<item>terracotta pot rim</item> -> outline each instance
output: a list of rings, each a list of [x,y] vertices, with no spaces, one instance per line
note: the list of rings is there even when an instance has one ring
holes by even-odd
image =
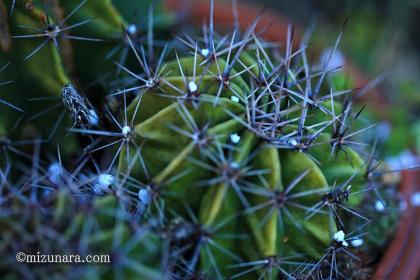
[[[420,257],[420,235],[416,233],[420,232],[420,209],[413,204],[412,199],[413,195],[418,191],[418,179],[420,176],[420,171],[403,171],[401,182],[399,186],[399,190],[402,196],[402,202],[405,208],[401,215],[396,234],[388,247],[377,268],[373,278],[378,280],[381,279],[405,280],[416,279],[419,271],[418,261]]]
[[[403,198],[403,202],[406,206],[405,210],[401,215],[395,236],[386,250],[384,255],[376,268],[374,275],[372,279],[379,280],[385,279],[394,280],[415,280],[419,272],[418,260],[420,259],[420,234],[416,234],[420,231],[420,209],[412,204],[411,199],[414,193],[418,191],[418,178],[420,178],[420,171],[403,171],[399,190]],[[263,26],[268,26],[265,30],[264,37],[272,41],[284,41],[286,37],[288,20],[277,14],[265,11],[260,21],[260,25],[257,29]],[[208,1],[164,0],[166,5],[170,10],[179,11],[181,6],[189,11],[188,17],[196,24],[201,24],[204,18],[208,18],[209,5]],[[215,1],[214,20],[218,25],[231,27],[234,18],[230,7],[221,1]],[[250,4],[238,3],[239,16],[239,23],[240,27],[245,28],[257,17],[260,11],[258,7]],[[364,74],[350,63],[348,63],[345,70],[356,77],[356,83],[358,87],[364,86],[368,84]],[[376,89],[373,94],[376,98],[375,102],[369,102],[375,104],[377,112],[386,118],[387,104]],[[296,33],[298,37],[300,33],[299,29]]]

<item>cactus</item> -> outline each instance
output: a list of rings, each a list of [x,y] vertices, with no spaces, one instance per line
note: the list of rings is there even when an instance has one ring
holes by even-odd
[[[15,110],[0,115],[0,132],[9,138],[0,142],[2,149],[1,176],[2,198],[2,233],[1,250],[8,258],[0,270],[11,277],[37,278],[48,275],[154,279],[257,279],[303,279],[314,277],[347,278],[339,271],[343,261],[359,259],[351,247],[358,247],[367,228],[372,226],[369,213],[364,211],[367,193],[378,193],[379,162],[364,133],[372,128],[362,116],[363,107],[356,103],[357,89],[338,88],[334,83],[334,69],[330,64],[342,35],[342,30],[323,65],[310,65],[307,54],[308,40],[306,35],[295,50],[293,29],[289,28],[285,50],[264,40],[256,29],[258,18],[244,31],[236,29],[224,35],[216,34],[212,16],[201,36],[185,35],[170,37],[171,18],[156,2],[145,8],[144,3],[137,4],[140,11],[149,11],[145,21],[136,24],[126,19],[132,16],[123,8],[136,6],[135,2],[113,6],[110,0],[56,1],[17,3],[5,10],[13,12],[2,28],[11,29],[13,46],[2,44],[1,61],[14,61],[1,80],[15,80],[14,85],[7,85],[6,93],[21,91],[12,102],[0,101]],[[36,247],[44,254],[110,254],[112,265],[92,265],[86,272],[73,265],[52,266],[50,272],[40,267],[16,266],[14,255],[16,249],[33,251]],[[55,116],[47,118],[48,108],[44,102],[55,99]],[[17,135],[6,133],[13,125],[22,132]],[[28,120],[24,125],[16,121],[20,113]],[[18,174],[22,167],[30,165],[29,171]],[[53,234],[53,240],[45,240],[45,234]],[[40,148],[48,152],[47,158],[41,155]]]

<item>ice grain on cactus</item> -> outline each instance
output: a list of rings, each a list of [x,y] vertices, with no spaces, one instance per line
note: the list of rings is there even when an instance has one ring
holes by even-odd
[[[351,247],[364,247],[361,231],[370,220],[361,207],[365,193],[373,190],[370,169],[374,157],[370,157],[369,143],[364,143],[363,135],[371,126],[359,121],[362,111],[355,108],[354,96],[358,90],[336,88],[330,78],[335,69],[331,66],[342,32],[329,52],[321,69],[310,64],[307,37],[296,47],[290,26],[284,49],[265,40],[257,30],[258,18],[244,31],[239,30],[216,32],[212,15],[204,26],[202,35],[173,35],[170,26],[160,26],[168,17],[157,0],[147,7],[134,1],[123,5],[109,1],[87,0],[21,5],[17,2],[9,26],[26,26],[26,31],[36,28],[34,17],[39,16],[43,25],[40,35],[15,35],[13,53],[1,54],[0,59],[13,57],[26,58],[25,66],[17,65],[14,72],[20,89],[32,94],[24,97],[37,101],[58,98],[63,102],[53,107],[62,111],[50,127],[33,122],[37,131],[57,131],[58,139],[0,142],[2,155],[11,150],[16,158],[24,162],[30,159],[33,174],[11,183],[14,166],[9,158],[0,165],[1,185],[8,189],[2,205],[15,229],[6,231],[8,239],[19,229],[25,237],[33,231],[47,231],[48,219],[55,220],[50,228],[71,252],[87,254],[90,250],[112,253],[112,267],[97,267],[105,274],[146,279],[249,279],[308,278],[323,272],[327,266],[331,278],[343,277],[337,272],[336,260],[329,262],[329,256],[341,253],[353,256]],[[40,217],[34,225],[25,224],[20,230],[11,220],[16,212]],[[137,7],[140,12],[147,11],[144,22],[136,23],[126,16],[128,7]],[[48,165],[39,150],[44,141],[50,158],[58,158]],[[53,245],[46,240],[33,239],[31,244],[40,248]],[[31,154],[21,151],[19,144],[35,146]],[[25,202],[36,210],[30,213]],[[64,224],[60,221],[64,217],[71,222]],[[79,145],[66,149],[73,141]],[[76,27],[79,35],[70,35]],[[61,275],[71,275],[70,268]],[[49,64],[39,73],[44,62]],[[210,1],[210,16],[214,2]],[[37,270],[39,277],[46,275]],[[42,116],[45,110],[35,114]]]

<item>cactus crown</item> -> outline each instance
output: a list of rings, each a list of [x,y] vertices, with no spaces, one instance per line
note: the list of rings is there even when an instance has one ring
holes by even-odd
[[[17,83],[25,98],[41,104],[47,99],[59,99],[54,107],[61,112],[48,128],[38,124],[44,112],[33,115],[30,120],[38,131],[48,135],[47,140],[1,140],[2,156],[1,176],[3,193],[1,208],[7,209],[5,237],[12,245],[3,244],[2,248],[9,253],[16,248],[27,250],[38,248],[46,253],[111,253],[112,267],[91,267],[87,273],[114,271],[116,276],[171,279],[276,278],[345,277],[339,270],[338,258],[358,259],[352,250],[360,241],[370,220],[362,206],[367,193],[375,191],[378,162],[362,134],[374,127],[359,120],[363,109],[354,109],[356,90],[337,87],[334,81],[338,75],[331,62],[341,37],[341,31],[327,59],[318,65],[310,64],[307,53],[309,35],[296,45],[292,26],[288,30],[287,42],[282,48],[263,39],[263,32],[257,31],[258,18],[243,32],[237,29],[222,35],[215,32],[212,15],[201,36],[187,35],[173,38],[165,32],[169,27],[157,25],[152,4],[145,23],[127,23],[109,1],[87,0],[75,4],[52,2],[43,6],[17,7],[9,21],[13,35],[17,24],[23,27],[13,40],[15,45],[11,50],[2,45],[5,51],[0,58],[26,58],[5,75],[9,80],[19,77]],[[25,165],[32,159],[32,171],[15,181],[13,158]],[[47,158],[40,156],[41,143],[48,149],[58,143],[58,155]],[[58,267],[54,272],[73,276],[83,273],[76,267]],[[56,244],[33,234],[48,230],[60,242]],[[4,133],[11,122],[2,115],[0,132]],[[21,145],[34,145],[33,155],[28,155]],[[0,99],[5,104],[20,111],[19,107]],[[22,236],[22,243],[15,240],[16,232]],[[37,268],[34,273],[45,275],[46,271]],[[37,16],[41,18],[41,30],[36,23]],[[22,222],[23,213],[31,219]],[[1,85],[11,91],[12,85]],[[71,127],[66,133],[60,127]]]

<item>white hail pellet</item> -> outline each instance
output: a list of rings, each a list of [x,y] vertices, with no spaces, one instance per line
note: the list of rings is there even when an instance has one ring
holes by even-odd
[[[239,103],[240,100],[239,99],[237,96],[231,96],[231,98],[230,99],[234,102]]]
[[[198,88],[197,84],[193,81],[191,81],[190,83],[189,81],[188,87],[190,92],[195,92],[199,89]]]
[[[362,246],[364,242],[363,239],[355,239],[351,241],[352,246],[354,247],[358,247]]]
[[[239,143],[241,138],[237,133],[233,133],[235,134],[231,134],[230,137],[231,142],[235,144]]]
[[[208,56],[210,51],[209,50],[205,48],[206,49],[201,49],[201,54],[202,56],[207,57]]]
[[[293,139],[292,139],[288,141],[289,144],[294,147],[298,145],[298,144],[297,140]]]
[[[62,172],[62,169],[59,163],[57,162],[55,162],[48,166],[48,179],[53,183],[56,185],[58,185],[60,181],[60,177]]]
[[[115,178],[113,175],[104,173],[98,176],[97,181],[94,187],[94,191],[96,194],[100,194],[105,193],[109,191],[109,187],[114,183],[115,179]]]
[[[240,167],[240,165],[239,164],[235,162],[231,162],[230,164],[231,168],[235,169],[239,169]]]
[[[420,205],[420,192],[418,192],[414,193],[411,197],[411,204],[415,207],[419,207]]]
[[[122,133],[124,136],[128,136],[130,134],[131,130],[132,129],[128,126],[124,126],[122,129]]]
[[[127,32],[131,35],[135,34],[137,32],[137,28],[136,25],[132,24],[130,24],[127,28]]]
[[[146,189],[140,189],[138,193],[138,197],[140,201],[143,205],[149,205],[151,201],[151,197],[150,192]]]
[[[379,212],[383,212],[385,210],[385,206],[383,202],[379,200],[378,199],[375,203],[375,209]]]
[[[347,247],[348,245],[348,244],[345,240],[345,233],[341,230],[337,232],[333,235],[333,239],[338,242],[342,244],[342,246]]]
[[[329,48],[322,53],[320,61],[320,65],[325,65],[327,69],[328,68],[333,70],[331,71],[339,71],[342,69],[336,69],[345,66],[346,62],[346,59],[344,55],[341,51],[337,50],[336,50],[334,54],[332,56],[332,50],[333,49]],[[329,57],[331,59],[328,61]]]

